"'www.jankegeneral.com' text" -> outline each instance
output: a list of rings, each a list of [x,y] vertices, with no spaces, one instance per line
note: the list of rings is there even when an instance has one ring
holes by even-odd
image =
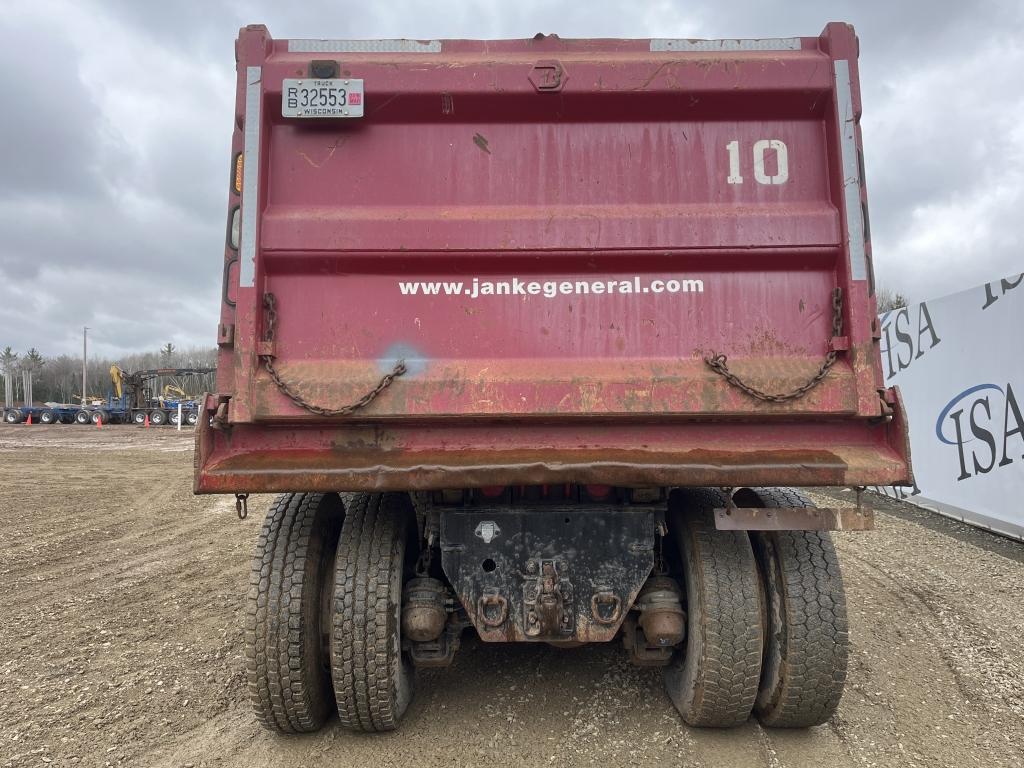
[[[605,279],[523,280],[515,277],[502,280],[474,278],[470,281],[398,281],[400,293],[407,296],[458,296],[474,299],[485,296],[538,296],[551,299],[558,296],[618,294],[622,295],[704,293],[704,280],[677,277],[645,278],[634,276],[630,278]]]

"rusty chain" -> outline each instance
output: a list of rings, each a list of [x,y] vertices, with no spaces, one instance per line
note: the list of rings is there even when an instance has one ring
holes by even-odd
[[[726,355],[712,353],[704,358],[704,362],[730,384],[754,398],[767,402],[780,403],[800,398],[820,383],[826,376],[838,357],[838,352],[834,349],[832,338],[842,337],[842,289],[836,286],[832,294],[832,337],[828,341],[828,351],[817,373],[804,384],[786,393],[767,393],[744,382],[728,368]]]
[[[383,376],[375,387],[354,402],[339,409],[331,409],[312,404],[283,380],[273,364],[273,354],[264,354],[260,357],[269,375],[281,392],[299,407],[314,414],[327,417],[349,415],[366,406],[391,385],[394,379],[406,373],[407,369],[404,360],[397,361],[391,372]],[[271,293],[265,293],[263,302],[266,313],[266,327],[263,341],[274,342],[277,320],[276,297]]]
[[[832,368],[838,356],[830,338],[828,342],[828,351],[817,373],[804,384],[786,393],[767,393],[744,382],[727,368],[727,355],[713,353],[703,359],[705,363],[734,387],[759,400],[778,403],[785,402],[801,397],[820,383]],[[312,413],[323,416],[349,415],[367,405],[392,384],[394,379],[406,373],[407,369],[404,360],[397,361],[392,371],[381,378],[377,385],[356,401],[339,409],[329,409],[310,403],[283,380],[273,364],[273,354],[259,355],[271,378],[279,389],[298,406]],[[266,327],[264,338],[265,342],[273,342],[277,320],[276,299],[272,293],[265,293],[264,298],[264,307],[266,311]],[[832,293],[832,338],[842,336],[842,289],[837,287]]]

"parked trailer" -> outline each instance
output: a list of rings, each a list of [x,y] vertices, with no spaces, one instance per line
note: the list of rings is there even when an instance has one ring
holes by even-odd
[[[43,406],[25,406],[5,408],[0,414],[3,422],[10,424],[27,423],[30,415],[33,424],[105,424],[134,423],[143,426],[148,418],[152,425],[177,424],[179,407],[185,424],[193,426],[199,422],[199,402],[193,398],[155,396],[149,390],[151,382],[163,378],[186,379],[213,373],[214,368],[165,368],[126,372],[114,365],[111,369],[111,387],[105,398],[90,397],[85,405],[48,403]]]
[[[5,409],[2,414],[2,418],[5,423],[12,424],[27,423],[31,416],[32,423],[42,424],[73,423],[75,415],[79,409],[78,406],[67,404],[48,403],[42,406],[23,406]]]
[[[898,391],[883,386],[861,155],[857,38],[849,25],[832,23],[818,37],[753,40],[564,40],[552,35],[523,40],[274,40],[263,25],[241,29],[216,392],[205,398],[197,432],[195,492],[236,494],[241,515],[249,492],[281,492],[265,519],[253,565],[246,625],[249,690],[258,719],[275,731],[314,731],[335,708],[344,728],[378,732],[396,727],[412,696],[415,667],[449,665],[469,627],[487,642],[544,642],[559,646],[619,640],[634,663],[663,667],[666,690],[688,724],[734,726],[755,713],[765,725],[799,727],[823,723],[834,713],[846,679],[848,632],[842,580],[830,531],[872,528],[872,513],[860,504],[859,487],[911,482],[907,427]],[[855,486],[857,507],[818,510],[792,486]]]

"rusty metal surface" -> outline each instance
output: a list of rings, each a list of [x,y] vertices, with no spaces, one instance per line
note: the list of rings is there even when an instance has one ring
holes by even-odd
[[[874,529],[875,512],[868,508],[826,508],[784,507],[762,508],[731,507],[733,508],[716,508],[714,512],[716,528],[720,530],[801,530],[824,531],[865,531]]]
[[[418,576],[409,580],[403,587],[401,618],[402,636],[412,642],[434,642],[440,637],[446,626],[447,616],[445,605],[446,593],[444,585],[440,581],[428,577]]]
[[[819,385],[828,374],[838,357],[839,351],[848,349],[848,339],[842,335],[842,289],[834,288],[833,293],[832,332],[827,341],[828,351],[815,375],[799,386],[787,392],[766,392],[753,387],[730,371],[727,364],[727,356],[713,353],[704,358],[704,362],[732,385],[757,400],[764,402],[783,403],[801,399],[810,391]]]
[[[432,423],[307,427],[299,425],[239,425],[216,431],[203,419],[197,431],[197,493],[327,490],[436,490],[493,486],[571,483],[643,487],[685,486],[838,485],[896,484],[906,482],[907,468],[894,433],[898,418],[889,423],[776,421],[770,424],[733,422],[619,423],[582,419],[574,423],[492,423],[448,425],[442,420]]]
[[[588,482],[628,485],[881,484],[906,482],[911,472],[899,407],[891,425],[879,423],[882,385],[867,232],[862,240],[869,276],[853,273],[849,221],[862,222],[847,200],[867,201],[862,180],[843,172],[850,151],[860,152],[857,41],[851,27],[830,23],[819,37],[806,37],[787,50],[653,50],[650,40],[441,40],[428,51],[342,49],[308,53],[256,26],[242,30],[237,44],[238,76],[232,161],[249,144],[241,195],[235,188],[236,161],[227,183],[228,219],[237,207],[254,212],[241,229],[252,236],[253,259],[226,244],[223,297],[218,367],[216,432],[198,430],[196,487],[200,492],[471,487],[493,484]],[[358,121],[281,119],[281,83],[325,56],[365,85],[365,117]],[[788,403],[763,403],[726,383],[702,362],[712,350],[728,357],[729,369],[756,391],[793,391],[815,375],[831,347],[836,360],[818,386]],[[347,407],[375,389],[401,360],[406,372],[355,412]],[[700,280],[701,291],[656,293],[653,280]],[[272,349],[267,348],[263,295],[278,297]],[[831,294],[842,290],[842,338],[833,338]],[[753,156],[757,143],[787,146],[786,178],[778,148]],[[289,398],[259,359],[268,354]],[[518,281],[538,290],[500,294]],[[733,141],[739,149],[738,181],[731,167]],[[408,293],[415,280],[436,288]]]
[[[540,509],[484,507],[468,510],[444,510],[441,514],[441,551],[443,568],[469,618],[485,642],[535,641],[560,643],[603,642],[613,640],[654,565],[654,548],[658,509],[575,505]]]

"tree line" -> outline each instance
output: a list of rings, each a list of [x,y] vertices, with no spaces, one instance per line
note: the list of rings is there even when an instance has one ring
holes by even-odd
[[[879,286],[876,294],[878,313],[884,313],[907,306],[909,302],[905,295],[898,291],[896,291],[884,286]]]
[[[82,358],[64,354],[49,358],[33,348],[19,354],[7,346],[0,354],[0,389],[5,394],[0,406],[7,401],[6,387],[11,384],[10,400],[15,405],[22,405],[25,395],[25,374],[31,372],[31,393],[35,404],[50,402],[76,404],[82,401]],[[211,368],[216,366],[216,348],[194,347],[179,349],[169,342],[158,351],[127,354],[116,359],[90,355],[86,367],[87,395],[104,399],[112,387],[110,369],[115,364],[126,372],[160,368]],[[180,381],[168,377],[162,378],[155,383],[156,395],[167,384],[178,384],[190,395],[198,395],[214,389],[214,374],[207,374]]]

